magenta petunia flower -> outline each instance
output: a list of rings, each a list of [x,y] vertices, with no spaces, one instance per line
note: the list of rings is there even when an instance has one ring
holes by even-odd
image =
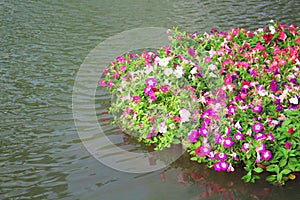
[[[264,127],[263,126],[261,123],[257,123],[253,125],[252,128],[253,131],[258,133],[262,131]]]
[[[199,133],[202,137],[206,137],[208,134],[209,133],[207,129],[205,128],[201,128],[199,129]]]
[[[266,139],[272,141],[274,140],[274,135],[273,137],[272,133],[270,133],[266,135]]]
[[[265,151],[266,149],[265,145],[266,144],[262,143],[260,145],[256,147],[256,152],[261,153]]]
[[[152,94],[153,93],[152,88],[146,87],[145,89],[144,87],[144,92],[145,96],[148,96]]]
[[[138,96],[133,96],[133,100],[135,101],[139,101],[140,99],[140,97]]]
[[[125,72],[126,68],[127,67],[123,65],[121,67],[120,65],[120,70],[123,74]]]
[[[262,106],[261,105],[257,105],[252,108],[252,112],[259,113],[262,111]]]
[[[192,57],[195,57],[195,50],[190,48],[186,49],[188,50],[188,54]]]
[[[225,153],[219,152],[216,154],[216,158],[220,160],[220,161],[224,161],[227,157],[227,155]]]
[[[221,134],[216,134],[215,138],[215,142],[217,145],[222,143],[222,138]]]
[[[215,171],[221,171],[222,169],[220,165],[220,162],[216,162],[216,164],[215,162],[213,166]]]
[[[222,161],[221,163],[220,161],[220,166],[221,170],[225,171],[225,169],[226,171],[229,165],[226,161]]]
[[[154,88],[156,85],[156,80],[153,78],[149,78],[144,82],[146,82],[146,86],[149,88]]]
[[[266,139],[267,136],[265,134],[259,133],[254,135],[254,139],[258,141]]]
[[[229,138],[225,138],[223,142],[223,146],[226,148],[230,148],[234,143],[232,139],[228,137]]]
[[[228,114],[234,114],[236,111],[236,107],[232,105],[231,104],[228,108]]]
[[[199,136],[199,134],[197,130],[192,130],[192,131],[188,136],[189,141],[192,143],[196,142]]]
[[[165,93],[168,92],[169,88],[169,86],[160,86],[160,90]]]
[[[178,116],[173,116],[172,119],[177,122],[180,122],[181,120],[182,119]]]
[[[263,153],[262,151],[262,158],[266,161],[270,160],[272,158],[272,154],[271,151],[267,150],[266,149]]]
[[[250,144],[251,143],[244,143],[242,146],[242,150],[247,151],[249,150]]]
[[[225,129],[225,134],[228,138],[231,130],[229,126],[226,126]]]
[[[244,135],[242,133],[238,132],[234,135],[234,139],[239,141],[244,139]]]
[[[285,142],[284,145],[287,150],[289,150],[291,147],[292,143],[290,142]]]

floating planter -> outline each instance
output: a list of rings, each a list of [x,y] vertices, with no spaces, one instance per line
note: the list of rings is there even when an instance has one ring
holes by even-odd
[[[206,33],[200,34],[196,32],[192,34],[181,32],[176,28],[172,31],[172,45],[168,47],[163,47],[156,52],[144,52],[138,55],[127,54],[118,56],[104,72],[104,78],[99,81],[100,85],[107,88],[115,98],[109,111],[114,115],[114,122],[146,144],[154,146],[157,151],[172,145],[181,143],[191,156],[191,160],[203,163],[217,171],[225,171],[233,173],[236,166],[241,165],[247,173],[242,179],[246,182],[253,182],[261,177],[258,175],[264,171],[270,172],[267,180],[274,183],[283,184],[290,179],[295,179],[297,174],[300,170],[300,150],[299,146],[300,136],[300,47],[300,28],[293,25],[288,26],[271,22],[267,28],[259,29],[253,32],[240,28],[234,28],[225,33],[211,30],[211,34]]]

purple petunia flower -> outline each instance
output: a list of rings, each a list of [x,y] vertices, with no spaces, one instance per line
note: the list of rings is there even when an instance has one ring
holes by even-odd
[[[263,153],[262,151],[262,158],[266,161],[270,160],[272,158],[272,154],[271,151],[267,150],[266,149]]]
[[[234,135],[234,139],[239,141],[244,139],[244,135],[242,133],[238,132]]]
[[[149,78],[144,82],[146,82],[146,86],[149,88],[154,88],[156,85],[156,80],[153,78]]]
[[[216,158],[220,160],[220,161],[224,161],[227,157],[227,155],[225,153],[219,152],[216,154]]]
[[[257,123],[253,125],[252,128],[253,131],[258,133],[262,131],[264,127],[261,123]]]
[[[270,87],[271,91],[275,93],[277,90],[278,86],[276,82],[277,81],[272,80],[270,84]]]
[[[195,50],[190,48],[188,48],[188,53],[191,57],[195,57]]]
[[[280,112],[283,108],[283,106],[281,105],[277,105],[276,108],[276,112]]]
[[[252,112],[259,113],[262,111],[262,106],[261,105],[257,105],[252,108]]]
[[[153,93],[152,88],[146,87],[145,89],[144,87],[144,92],[145,96],[148,96],[152,94]]]
[[[196,142],[199,136],[199,134],[197,130],[192,130],[192,131],[188,136],[189,141],[192,143]]]
[[[234,143],[231,138],[227,137],[229,138],[225,138],[223,142],[223,146],[226,148],[230,148]]]
[[[200,128],[199,130],[199,134],[204,137],[206,137],[208,134],[209,133],[207,129],[205,128]]]

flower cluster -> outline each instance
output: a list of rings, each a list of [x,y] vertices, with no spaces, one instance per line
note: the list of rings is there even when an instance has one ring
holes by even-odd
[[[242,163],[247,173],[242,179],[247,182],[253,182],[260,177],[257,175],[265,170],[273,173],[266,180],[282,184],[289,179],[294,179],[294,173],[300,170],[299,156],[300,124],[300,47],[300,28],[293,25],[288,26],[271,22],[267,28],[259,29],[253,32],[240,28],[234,28],[226,32],[219,32],[213,29],[210,34],[206,33],[200,34],[196,32],[192,34],[181,32],[175,27],[171,47],[164,47],[156,53],[151,52],[138,55],[127,54],[119,57],[104,71],[105,79],[99,81],[100,85],[107,88],[120,98],[112,105],[112,111],[123,114],[117,117],[122,121],[123,127],[133,126],[132,130],[137,131],[144,142],[157,145],[157,149],[161,149],[171,144],[180,142],[184,144],[191,156],[191,160],[205,163],[217,171],[233,172],[236,165]]]

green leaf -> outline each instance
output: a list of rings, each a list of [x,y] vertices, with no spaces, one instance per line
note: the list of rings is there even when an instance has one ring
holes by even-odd
[[[272,182],[275,180],[276,180],[276,175],[271,175],[267,177],[266,180]]]
[[[275,164],[267,166],[266,170],[267,168],[267,171],[271,172],[275,172],[277,175],[279,172],[279,167],[276,165]]]
[[[289,169],[285,169],[281,171],[281,175],[282,174],[286,175],[290,173],[292,171]]]
[[[282,173],[278,173],[280,174],[277,174],[277,180],[279,183],[282,179]]]
[[[282,158],[279,163],[279,167],[284,167],[287,163],[287,159],[283,158]]]
[[[259,167],[255,168],[254,167],[254,171],[257,173],[259,173],[263,172],[263,169]]]

